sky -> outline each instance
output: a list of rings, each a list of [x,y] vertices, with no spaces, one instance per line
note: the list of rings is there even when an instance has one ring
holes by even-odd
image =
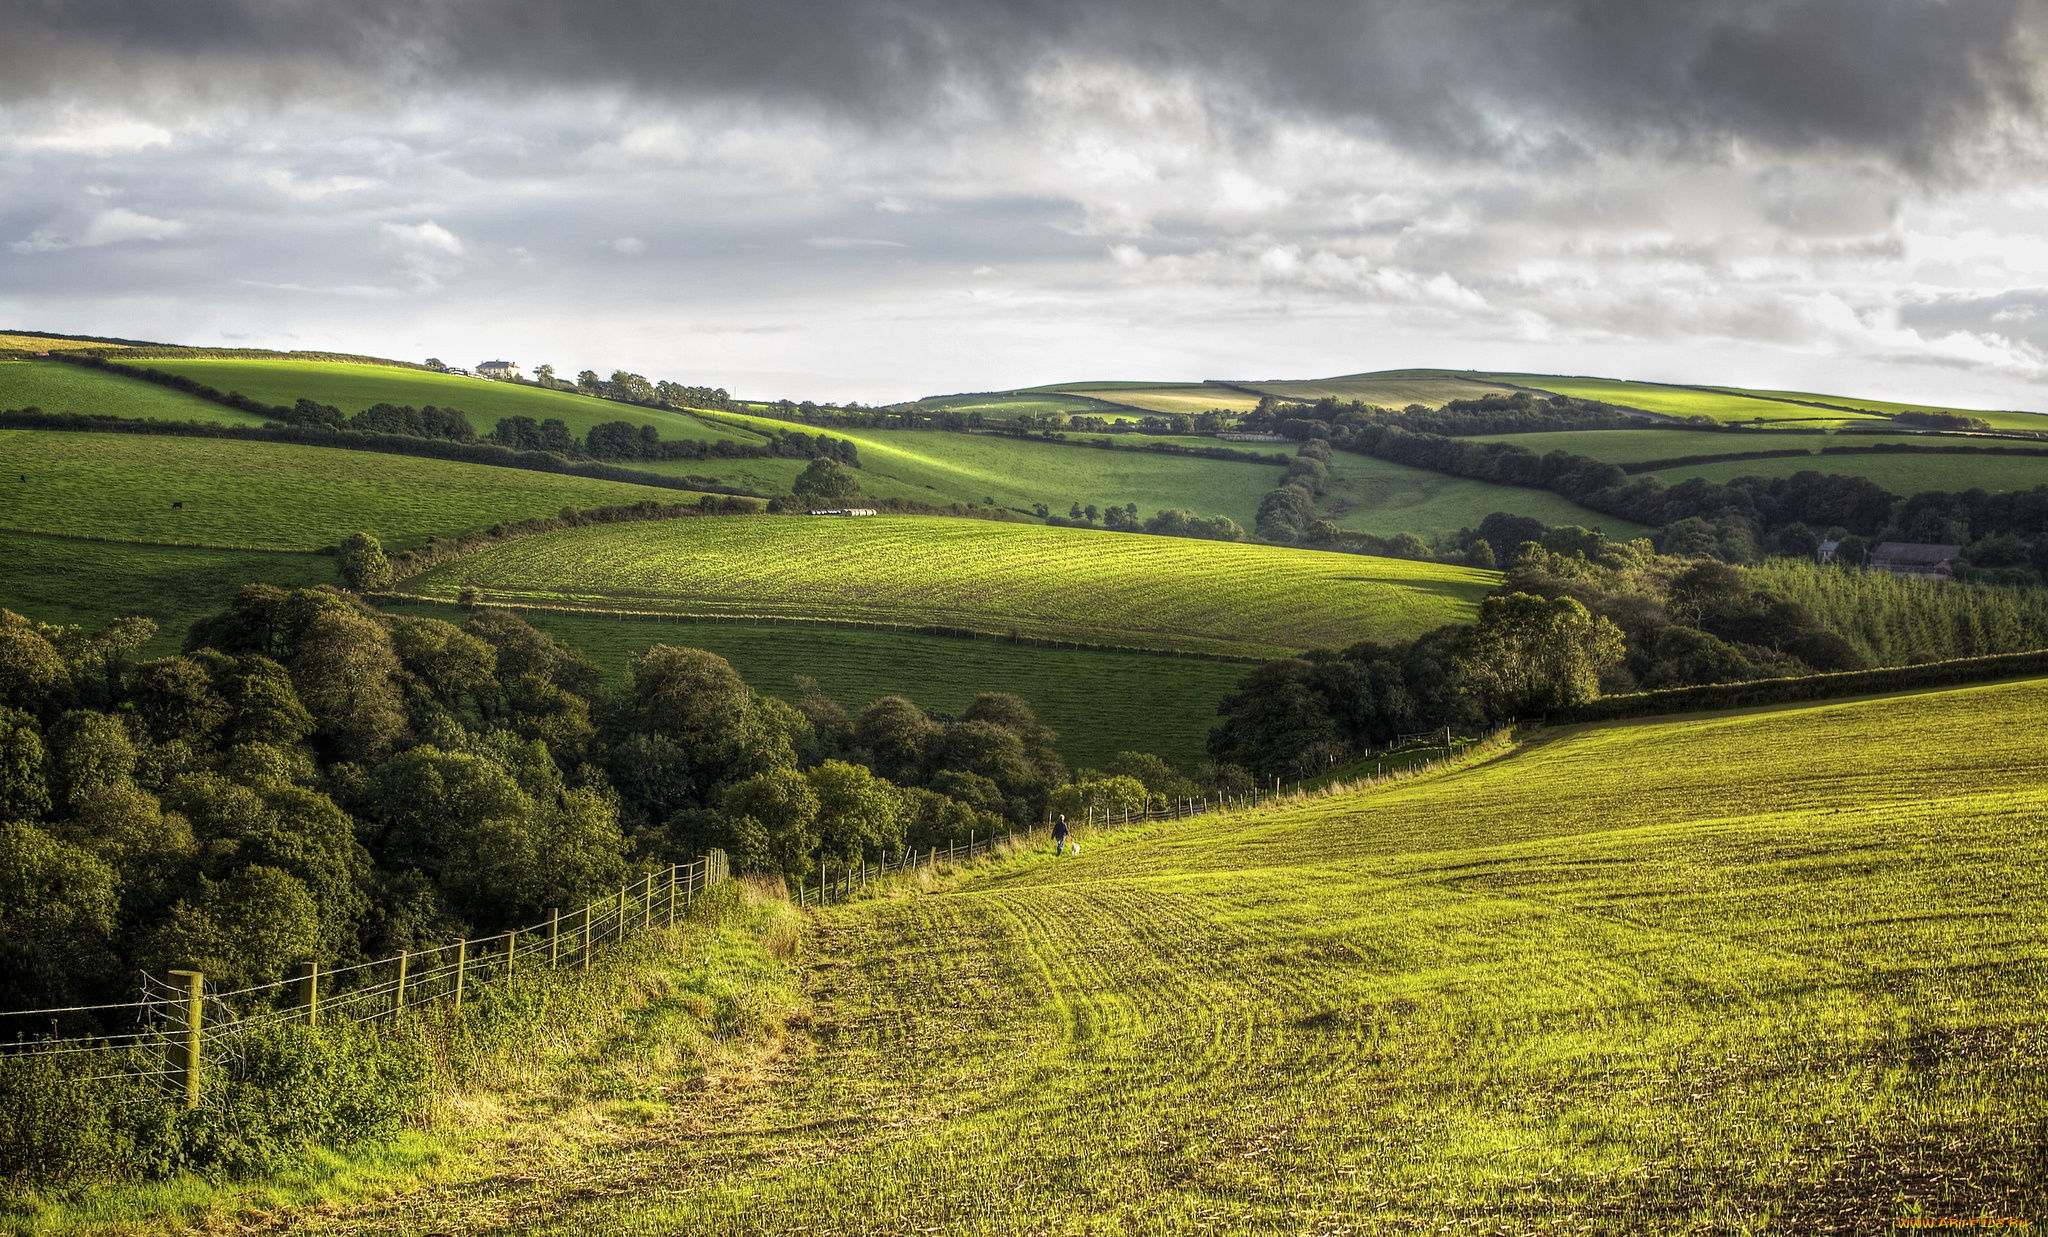
[[[630,371],[750,396],[870,402],[1093,378],[1303,378],[1418,365],[1817,390],[1961,406],[2048,409],[2048,0],[577,0],[0,0],[0,327],[195,343]]]

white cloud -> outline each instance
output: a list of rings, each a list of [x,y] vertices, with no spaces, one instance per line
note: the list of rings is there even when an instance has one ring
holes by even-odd
[[[608,247],[619,253],[629,255],[637,255],[645,252],[647,248],[645,242],[637,238],[628,236],[620,238],[607,242]]]
[[[78,244],[88,247],[137,240],[166,240],[184,236],[188,226],[183,222],[156,218],[122,207],[115,207],[97,214],[88,225]]]
[[[387,222],[380,224],[381,232],[407,246],[420,250],[459,255],[464,251],[463,243],[456,235],[433,220],[428,220],[415,225],[398,224]]]
[[[823,250],[853,250],[883,248],[908,248],[903,242],[884,239],[834,236],[813,236],[805,239],[804,244],[812,248]]]

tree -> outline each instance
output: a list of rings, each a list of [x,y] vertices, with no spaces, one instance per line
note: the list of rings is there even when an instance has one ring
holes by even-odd
[[[50,803],[45,775],[46,750],[34,717],[23,711],[0,705],[0,820],[36,820],[49,810]]]
[[[835,460],[821,457],[812,461],[793,483],[792,490],[799,497],[815,503],[838,503],[858,497],[860,491],[859,478],[854,472]]]
[[[828,759],[805,775],[817,802],[816,828],[823,853],[847,860],[873,850],[894,850],[903,843],[902,814],[904,805],[897,788],[877,777],[865,767]]]
[[[27,618],[0,608],[0,705],[11,705],[36,711],[47,710],[61,687],[68,686],[69,672],[58,652]]]
[[[864,757],[864,761],[886,778],[900,784],[915,784],[924,782],[930,757],[941,728],[913,702],[901,696],[888,696],[877,700],[861,713],[854,726],[853,741]]]
[[[116,963],[110,944],[117,916],[117,879],[111,868],[84,850],[26,823],[0,823],[0,1003],[12,1008],[65,1003],[91,994],[93,984],[110,977]]]
[[[279,869],[254,864],[217,883],[202,877],[194,895],[178,902],[147,948],[156,970],[177,967],[199,970],[224,988],[270,983],[282,978],[298,964],[323,954],[320,918],[313,897],[299,881]]]
[[[555,370],[551,364],[541,364],[534,369],[534,378],[538,385],[548,388],[553,388],[555,384]]]
[[[336,555],[343,580],[350,589],[357,591],[384,587],[392,582],[392,573],[389,563],[376,538],[364,532],[355,532],[345,539],[337,549]]]
[[[806,872],[819,844],[815,826],[820,804],[807,779],[791,768],[759,774],[728,787],[721,801],[718,812],[734,844],[735,858],[749,866],[760,864],[793,876]]]
[[[350,608],[328,610],[315,616],[300,635],[290,668],[297,695],[317,725],[317,732],[342,759],[354,760],[374,759],[386,753],[406,732],[406,717],[394,678],[400,667],[387,628],[367,614]]]
[[[1484,697],[1495,717],[1542,713],[1598,698],[1601,673],[1620,663],[1626,651],[1623,635],[1607,618],[1593,616],[1578,600],[1567,597],[1548,599],[1523,592],[1484,599],[1477,624],[1454,662],[1459,676]]]

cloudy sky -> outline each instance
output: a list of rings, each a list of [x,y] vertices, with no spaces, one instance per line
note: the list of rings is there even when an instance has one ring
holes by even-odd
[[[2048,0],[180,0],[0,0],[0,327],[280,348],[329,348],[470,364],[492,356],[722,385],[748,395],[873,401],[1091,377],[1305,377],[1401,366],[1515,369],[1836,391],[1978,406],[2048,408]]]

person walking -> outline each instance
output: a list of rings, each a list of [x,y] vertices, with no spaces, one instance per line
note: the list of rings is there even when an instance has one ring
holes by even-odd
[[[1055,855],[1063,854],[1066,841],[1070,833],[1069,827],[1065,815],[1060,813],[1057,818],[1052,830],[1052,836],[1055,843]]]

